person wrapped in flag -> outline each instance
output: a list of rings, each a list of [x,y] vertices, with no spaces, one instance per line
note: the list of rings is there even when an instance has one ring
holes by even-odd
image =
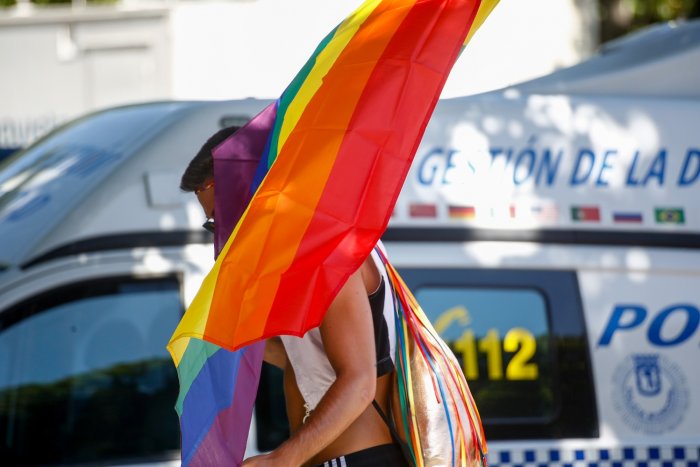
[[[369,0],[326,37],[280,98],[238,131],[227,130],[208,141],[183,175],[183,188],[195,192],[208,219],[204,226],[215,231],[216,262],[177,328],[168,346],[178,370],[181,392],[176,407],[181,421],[183,465],[241,465],[262,357],[284,367],[286,404],[292,426],[292,437],[273,452],[245,460],[245,465],[448,465],[484,464],[485,443],[478,415],[460,368],[382,252],[379,238],[384,231],[419,142],[449,72],[463,46],[493,8],[498,0]]]
[[[267,339],[264,360],[283,369],[286,405],[292,438],[272,453],[245,461],[244,465],[320,465],[335,459],[338,465],[372,465],[403,466],[407,464],[398,441],[393,439],[389,428],[376,409],[388,412],[395,345],[394,304],[391,295],[387,292],[389,279],[378,252],[373,252],[347,280],[327,310],[320,326],[309,331],[302,337],[285,336]],[[211,137],[192,161],[182,177],[181,189],[195,193],[207,218],[204,227],[215,233],[216,217],[214,193],[214,174],[207,171],[207,167],[213,167],[211,149],[233,134],[238,128],[226,128]]]

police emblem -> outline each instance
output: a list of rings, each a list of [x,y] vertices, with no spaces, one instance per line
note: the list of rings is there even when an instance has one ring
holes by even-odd
[[[657,434],[671,431],[682,422],[688,407],[688,391],[685,377],[677,365],[663,356],[656,354],[638,354],[630,356],[619,365],[613,377],[613,401],[615,409],[620,415],[623,421],[634,430],[650,434]]]

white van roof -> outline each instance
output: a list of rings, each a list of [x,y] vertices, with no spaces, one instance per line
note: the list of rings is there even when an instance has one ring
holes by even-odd
[[[185,235],[189,231],[196,232],[202,214],[193,209],[195,202],[179,190],[180,175],[206,139],[222,127],[245,122],[263,107],[267,101],[249,99],[224,102],[158,102],[114,108],[89,115],[58,129],[9,161],[0,171],[0,269],[26,266],[57,249],[74,248],[77,242],[83,242],[80,248],[97,249],[99,245],[86,246],[85,242],[100,243],[107,249],[118,247],[121,237],[131,246],[138,244],[143,232],[161,232],[167,236]],[[198,241],[211,241],[204,237]]]
[[[495,229],[500,232],[556,230],[558,239],[563,231],[613,232],[621,243],[626,240],[618,235],[651,232],[696,236],[700,229],[700,147],[696,122],[700,121],[700,21],[656,26],[609,44],[588,61],[535,80],[483,94],[442,100],[435,110],[397,204],[392,222],[395,227]],[[679,237],[669,237],[665,244],[678,243]]]
[[[628,96],[687,97],[700,97],[700,20],[686,21],[659,24],[604,44],[594,57],[577,65],[553,73],[544,77],[513,86],[524,93],[543,93]]]

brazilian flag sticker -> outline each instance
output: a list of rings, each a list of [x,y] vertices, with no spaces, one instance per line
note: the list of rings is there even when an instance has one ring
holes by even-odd
[[[684,224],[685,222],[684,210],[679,208],[655,208],[655,218],[657,223],[666,224]]]

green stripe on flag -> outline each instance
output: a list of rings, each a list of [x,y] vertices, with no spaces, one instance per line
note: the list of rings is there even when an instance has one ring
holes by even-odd
[[[193,382],[203,367],[208,358],[209,358],[222,348],[211,343],[195,338],[190,338],[188,345],[177,369],[180,385],[180,390],[175,407],[178,416],[182,415],[184,400]]]
[[[268,169],[274,162],[278,153],[279,136],[286,112],[290,104],[294,99],[311,71],[316,63],[316,59],[334,37],[339,26],[336,26],[321,42],[308,60],[284,92],[280,98],[276,117],[271,138],[271,144],[267,157]]]

